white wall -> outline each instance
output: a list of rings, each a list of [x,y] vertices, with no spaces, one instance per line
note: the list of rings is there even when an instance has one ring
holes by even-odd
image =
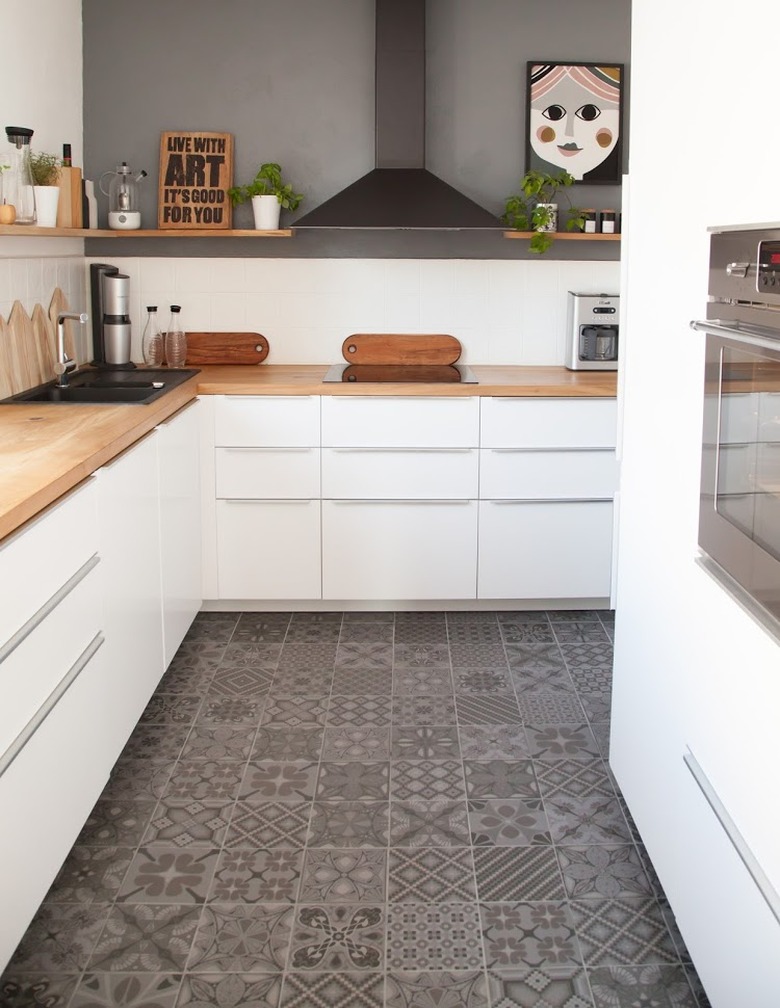
[[[688,321],[704,316],[708,268],[708,225],[780,220],[780,195],[776,173],[780,144],[764,98],[774,90],[780,5],[750,1],[735,5],[724,0],[633,0],[630,183],[623,311],[623,358],[620,377],[623,424],[612,764],[675,909],[715,1008],[775,1005],[780,982],[771,993],[758,982],[729,1002],[719,986],[740,975],[753,922],[725,902],[719,878],[696,901],[689,883],[698,856],[682,826],[687,815],[682,754],[687,744],[696,752],[725,805],[775,886],[780,889],[777,716],[780,708],[780,649],[696,564],[704,337],[689,330]],[[775,925],[771,940],[780,962],[780,943]]]

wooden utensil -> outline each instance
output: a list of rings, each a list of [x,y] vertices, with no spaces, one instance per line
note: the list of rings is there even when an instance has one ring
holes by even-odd
[[[245,332],[191,332],[187,331],[187,351],[186,364],[193,366],[214,364],[255,365],[265,360],[269,352],[269,345],[267,339],[259,333]]]
[[[358,333],[347,337],[342,346],[342,353],[345,360],[352,364],[412,364],[441,365],[453,364],[459,359],[461,352],[461,344],[454,336],[443,334],[366,334]]]

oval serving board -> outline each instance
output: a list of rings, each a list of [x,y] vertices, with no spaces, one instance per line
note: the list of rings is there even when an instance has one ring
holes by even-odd
[[[411,364],[442,365],[453,364],[459,359],[461,352],[461,344],[454,336],[443,334],[359,334],[350,335],[342,344],[342,356],[351,364]]]
[[[265,360],[269,352],[268,340],[260,334],[249,332],[188,332],[186,364],[192,366],[215,364],[252,365],[258,364]]]

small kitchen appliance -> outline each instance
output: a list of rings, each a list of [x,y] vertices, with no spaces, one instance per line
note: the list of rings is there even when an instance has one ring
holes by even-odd
[[[120,273],[118,267],[103,263],[94,263],[90,265],[92,321],[93,365],[100,368],[118,368],[131,369],[135,367],[131,360],[131,326],[129,314],[129,276]]]
[[[593,294],[568,292],[568,304],[565,359],[565,366],[571,370],[616,370],[618,362],[619,318],[619,295]]]
[[[137,183],[148,174],[143,170],[135,174],[125,161],[114,170],[103,173],[99,182],[100,189],[109,199],[108,223],[109,229],[124,230],[135,230],[141,228],[141,216],[139,206]],[[104,188],[104,180],[111,175],[108,189]]]
[[[780,635],[780,226],[758,225],[753,228],[711,228],[709,287],[706,320],[691,322],[693,328],[706,334],[701,482],[698,539],[701,565],[733,595],[749,612],[776,635]]]

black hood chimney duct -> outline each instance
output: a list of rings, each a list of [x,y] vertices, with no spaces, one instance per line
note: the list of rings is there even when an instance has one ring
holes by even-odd
[[[376,103],[375,168],[370,172],[295,222],[294,228],[430,229],[434,230],[497,229],[502,225],[497,218],[425,168],[425,0],[376,0]]]

